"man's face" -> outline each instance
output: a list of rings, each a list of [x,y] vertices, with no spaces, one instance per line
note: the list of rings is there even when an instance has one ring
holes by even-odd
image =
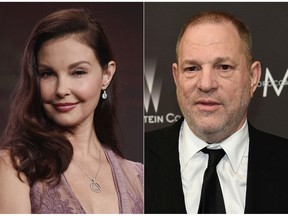
[[[173,63],[173,74],[176,85],[177,98],[179,103],[180,108],[190,128],[196,136],[210,143],[216,143],[226,138],[236,131],[241,128],[246,119],[248,106],[251,98],[259,80],[261,71],[260,62],[255,62],[251,65],[248,64],[243,44],[235,27],[230,22],[217,23],[205,23],[187,28],[179,45],[178,54],[178,64]]]

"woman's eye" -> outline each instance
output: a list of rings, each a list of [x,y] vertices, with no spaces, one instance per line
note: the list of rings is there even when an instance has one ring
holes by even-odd
[[[42,78],[46,79],[51,77],[55,75],[54,74],[52,71],[39,71],[38,73],[40,77],[41,78]]]
[[[87,74],[88,73],[84,70],[81,69],[77,69],[73,71],[72,74],[73,75],[78,76],[82,76]]]

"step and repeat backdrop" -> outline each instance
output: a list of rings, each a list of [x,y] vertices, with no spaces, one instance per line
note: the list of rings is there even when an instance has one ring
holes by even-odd
[[[26,42],[30,33],[37,22],[44,17],[54,11],[67,8],[86,8],[90,10],[101,23],[110,40],[116,59],[118,76],[119,80],[118,87],[118,105],[117,103],[119,121],[123,136],[123,152],[127,158],[136,161],[143,162],[143,57],[143,3],[139,2],[129,3],[112,3],[104,2],[100,3],[96,2],[84,3],[70,2],[64,3],[48,2],[44,3],[26,2],[8,3],[0,2],[0,24],[1,28],[0,39],[0,103],[0,132],[3,132],[6,123],[11,91],[14,86],[17,79],[20,67],[19,62]]]
[[[270,133],[283,137],[288,138],[288,27],[287,23],[288,19],[288,3],[270,3],[266,2],[258,3],[242,2],[232,3],[203,3],[190,2],[180,3],[151,3],[145,3],[145,63],[144,86],[145,91],[144,104],[144,114],[145,130],[148,131],[169,126],[179,119],[181,116],[176,99],[175,86],[172,75],[172,63],[175,62],[175,51],[176,41],[181,28],[188,19],[194,14],[206,10],[222,10],[233,14],[249,26],[253,40],[253,53],[255,59],[261,61],[262,67],[262,72],[261,79],[251,104],[248,117],[249,121],[257,128]]]

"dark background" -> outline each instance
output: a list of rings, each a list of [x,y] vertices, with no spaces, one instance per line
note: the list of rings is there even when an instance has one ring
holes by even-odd
[[[181,28],[188,19],[195,13],[205,10],[221,10],[232,13],[249,26],[253,40],[254,59],[261,61],[262,67],[262,71],[261,80],[251,102],[248,119],[255,127],[264,131],[283,137],[288,138],[288,79],[278,97],[273,87],[267,87],[267,97],[263,97],[264,87],[260,85],[264,80],[267,68],[271,72],[273,79],[278,81],[283,79],[288,67],[288,7],[288,3],[283,2],[271,3],[266,2],[256,3],[247,2],[227,3],[222,2],[200,3],[191,2],[179,3],[145,3],[145,73],[151,73],[149,62],[152,61],[156,62],[154,82],[162,83],[158,110],[153,109],[151,98],[149,109],[145,111],[145,119],[149,116],[165,116],[170,113],[176,116],[180,114],[176,99],[175,87],[172,75],[171,66],[175,58],[175,51],[176,41]],[[145,123],[145,130],[148,131],[173,124],[170,117],[170,122],[164,121],[159,123],[151,121]],[[147,90],[147,82],[145,78],[145,94]]]
[[[116,58],[117,70],[118,76],[120,80],[119,86],[118,109],[118,114],[124,142],[123,147],[123,152],[127,158],[136,161],[143,162],[143,63],[143,3],[54,3],[50,2],[42,3],[11,3],[6,3],[0,2],[0,26],[1,30],[0,37],[0,132],[3,132],[6,123],[11,91],[15,84],[18,74],[20,68],[19,63],[24,47],[30,33],[37,22],[44,17],[54,11],[66,8],[88,8],[102,24],[104,29],[107,34]]]

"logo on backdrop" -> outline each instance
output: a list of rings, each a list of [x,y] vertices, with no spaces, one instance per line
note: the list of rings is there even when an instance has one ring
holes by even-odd
[[[156,59],[148,59],[146,60],[145,69],[145,86],[144,105],[145,111],[144,122],[147,124],[152,124],[173,123],[177,121],[177,120],[181,118],[181,116],[170,112],[168,113],[159,113],[159,105],[161,93],[162,85],[162,78],[157,77],[156,74],[156,67],[157,63]]]
[[[282,80],[278,80],[274,79],[269,69],[270,68],[266,68],[264,76],[265,76],[264,81],[259,81],[258,85],[258,89],[259,88],[263,87],[263,97],[267,97],[268,95],[268,88],[271,87],[272,87],[277,96],[279,97],[283,90],[284,86],[287,86],[288,84],[288,69],[287,69],[285,74]],[[271,90],[269,94],[272,94],[273,91]]]
[[[158,109],[161,91],[162,84],[162,80],[160,79],[155,79],[156,65],[156,60],[148,60],[146,61],[145,78],[145,98],[144,105],[146,114],[147,113],[149,109],[150,102],[152,102],[155,113],[157,113]]]

